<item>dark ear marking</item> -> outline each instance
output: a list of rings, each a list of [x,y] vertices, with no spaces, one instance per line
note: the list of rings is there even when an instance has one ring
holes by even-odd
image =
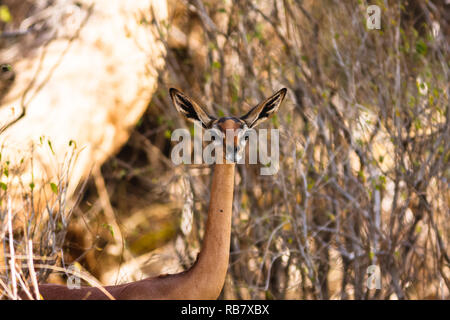
[[[244,120],[249,128],[255,127],[255,126],[269,118],[273,114],[277,111],[287,92],[287,88],[283,88],[270,97],[251,109],[248,113],[241,117],[242,120]]]
[[[196,102],[180,91],[174,88],[170,88],[169,92],[173,103],[176,109],[190,121],[200,121],[204,128],[208,128],[212,122],[215,118],[208,115]]]

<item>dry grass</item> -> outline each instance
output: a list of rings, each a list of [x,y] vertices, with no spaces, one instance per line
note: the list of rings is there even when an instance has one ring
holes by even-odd
[[[54,181],[46,181],[42,184],[36,184],[32,177],[30,184],[22,180],[24,168],[31,162],[32,169],[39,166],[32,150],[30,159],[23,159],[18,163],[13,163],[6,159],[0,159],[0,240],[0,299],[40,299],[39,290],[37,284],[45,281],[51,272],[56,269],[55,264],[64,264],[62,250],[64,241],[74,204],[66,198],[69,176],[77,154],[76,147],[72,145],[69,149],[65,162],[60,164],[58,170],[58,179]],[[43,138],[43,144],[35,147],[45,149],[51,154],[50,144]]]

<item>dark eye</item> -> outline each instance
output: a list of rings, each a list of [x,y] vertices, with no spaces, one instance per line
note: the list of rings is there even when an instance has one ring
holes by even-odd
[[[249,140],[249,136],[247,135],[243,137],[245,138],[244,139],[247,141]]]
[[[222,137],[221,134],[221,132],[217,129],[212,129],[211,134],[211,140],[214,141],[220,141]]]

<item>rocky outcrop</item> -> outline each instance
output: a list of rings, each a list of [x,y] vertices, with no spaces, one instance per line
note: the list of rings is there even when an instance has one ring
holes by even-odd
[[[51,147],[34,148],[34,179],[36,185],[53,179],[57,176],[59,168],[58,164],[63,162],[71,148],[68,142],[75,141],[79,153],[70,178],[69,197],[81,180],[86,177],[93,168],[98,167],[110,156],[117,151],[128,138],[130,130],[137,122],[147,107],[156,88],[158,72],[164,65],[164,47],[158,39],[159,35],[156,26],[167,18],[167,5],[165,1],[157,0],[126,1],[118,0],[83,0],[70,2],[55,1],[54,13],[50,13],[51,7],[23,21],[21,25],[27,33],[24,37],[31,53],[24,52],[24,45],[17,43],[5,49],[1,56],[4,64],[9,59],[15,60],[11,65],[15,75],[14,83],[0,102],[0,128],[4,129],[0,136],[2,159],[10,159],[11,165],[30,158],[31,145],[39,145],[43,138],[51,142]],[[47,28],[33,28],[33,23],[42,18],[39,14],[49,21],[48,14],[56,27],[51,33]],[[27,163],[21,177],[26,186],[31,178],[31,164]],[[15,59],[20,54],[21,58]]]

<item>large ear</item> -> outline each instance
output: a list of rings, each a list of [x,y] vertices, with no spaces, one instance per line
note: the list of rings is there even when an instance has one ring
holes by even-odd
[[[170,88],[169,92],[174,105],[176,109],[190,121],[200,121],[204,128],[209,128],[212,122],[212,121],[216,119],[208,115],[197,103],[180,91],[174,88]]]
[[[270,97],[251,109],[248,113],[241,117],[242,120],[244,120],[249,128],[252,128],[269,118],[273,114],[277,111],[286,94],[287,90],[286,88],[283,88]]]

